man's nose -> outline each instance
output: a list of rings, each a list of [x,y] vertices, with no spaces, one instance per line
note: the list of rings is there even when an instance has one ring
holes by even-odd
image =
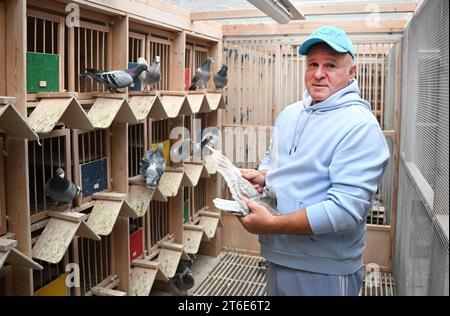
[[[318,67],[314,74],[315,78],[318,79],[322,79],[325,75],[325,73],[322,67]]]

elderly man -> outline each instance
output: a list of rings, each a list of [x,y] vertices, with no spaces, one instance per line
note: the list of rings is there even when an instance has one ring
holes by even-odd
[[[366,234],[366,218],[371,208],[374,195],[389,158],[389,149],[376,119],[371,112],[370,104],[361,98],[357,82],[354,78],[356,73],[354,46],[343,30],[333,27],[325,26],[314,31],[306,42],[301,45],[299,53],[306,56],[305,82],[307,90],[302,101],[288,106],[281,112],[275,123],[278,136],[277,141],[272,140],[272,147],[259,167],[259,171],[243,169],[241,174],[258,188],[268,185],[275,189],[277,196],[277,208],[281,216],[273,216],[262,206],[244,199],[252,212],[247,216],[240,218],[242,225],[251,233],[260,234],[261,255],[268,260],[267,295],[358,295],[364,273],[362,261]]]

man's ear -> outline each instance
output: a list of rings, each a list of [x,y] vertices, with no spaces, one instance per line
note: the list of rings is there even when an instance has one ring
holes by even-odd
[[[357,65],[355,64],[353,64],[350,69],[349,73],[350,79],[354,79],[356,75],[357,67]]]

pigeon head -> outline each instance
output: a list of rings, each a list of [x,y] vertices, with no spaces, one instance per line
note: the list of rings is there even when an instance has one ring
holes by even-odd
[[[64,178],[65,177],[65,173],[63,169],[60,167],[58,169],[57,167],[56,174],[56,175],[60,177],[60,178]]]
[[[137,59],[137,63],[142,64],[148,65],[148,64],[145,58],[144,57],[140,57]]]
[[[221,69],[220,67],[219,73],[220,75],[225,76],[227,75],[228,66],[226,64],[222,64]]]
[[[154,58],[154,62],[157,64],[161,63],[160,62],[160,56],[155,56]]]
[[[134,79],[138,77],[142,72],[148,69],[148,65],[143,63],[138,63],[136,67],[131,69],[126,70],[127,73]]]
[[[214,59],[209,57],[208,59],[207,57],[207,59],[202,66],[202,68],[208,69],[209,70],[212,63],[214,63]]]
[[[157,151],[161,152],[162,154],[164,146],[162,143],[159,143],[157,147]]]

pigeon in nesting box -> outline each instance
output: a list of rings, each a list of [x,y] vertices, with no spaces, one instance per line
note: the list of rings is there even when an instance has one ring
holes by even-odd
[[[134,81],[143,71],[148,69],[148,66],[144,64],[139,64],[135,67],[130,69],[125,70],[105,71],[99,71],[95,69],[91,68],[85,69],[85,73],[79,75],[82,77],[86,77],[91,78],[98,82],[103,84],[112,92],[119,93],[118,89],[125,88],[131,85]]]
[[[228,66],[225,64],[223,64],[220,69],[214,76],[213,81],[214,79],[215,88],[218,89],[222,89],[227,85],[228,81],[227,74]]]
[[[158,184],[159,180],[164,172],[166,167],[166,163],[163,152],[163,144],[158,144],[157,150],[150,150],[146,152],[140,161],[140,174],[142,178],[146,183],[148,188],[156,188],[157,184]]]
[[[214,63],[214,60],[212,58],[208,58],[203,64],[202,66],[197,69],[195,75],[192,80],[190,85],[189,90],[195,90],[198,88],[202,88],[202,89],[206,88],[206,84],[209,80],[211,76],[211,63]]]
[[[189,260],[180,260],[179,264],[177,267],[176,273],[172,280],[171,280],[175,287],[180,291],[182,295],[187,295],[186,291],[190,289],[194,286],[195,282],[194,278],[192,276],[192,272],[191,270],[193,262],[193,256],[192,258],[190,254],[189,256]]]
[[[139,76],[139,78],[144,86],[144,91],[147,91],[147,86],[153,85],[160,81],[161,80],[160,63],[160,56],[155,56],[154,60],[152,64],[148,69],[143,71]],[[139,57],[137,61],[140,65],[141,64],[149,66],[145,58],[141,57]]]
[[[271,187],[264,187],[262,193],[259,193],[249,181],[243,178],[239,169],[225,156],[218,151],[209,146],[206,147],[211,151],[211,156],[217,165],[217,171],[222,175],[225,180],[234,200],[226,200],[218,198],[214,199],[213,202],[216,208],[228,212],[238,215],[248,215],[250,211],[246,205],[242,200],[243,196],[265,207],[272,214],[277,215],[278,213],[276,209],[276,195],[274,189]]]
[[[63,169],[59,167],[56,171],[56,175],[48,180],[45,186],[45,191],[48,196],[56,202],[60,202],[71,203],[76,196],[81,192],[80,188],[74,185],[72,182],[65,178],[65,173]]]

